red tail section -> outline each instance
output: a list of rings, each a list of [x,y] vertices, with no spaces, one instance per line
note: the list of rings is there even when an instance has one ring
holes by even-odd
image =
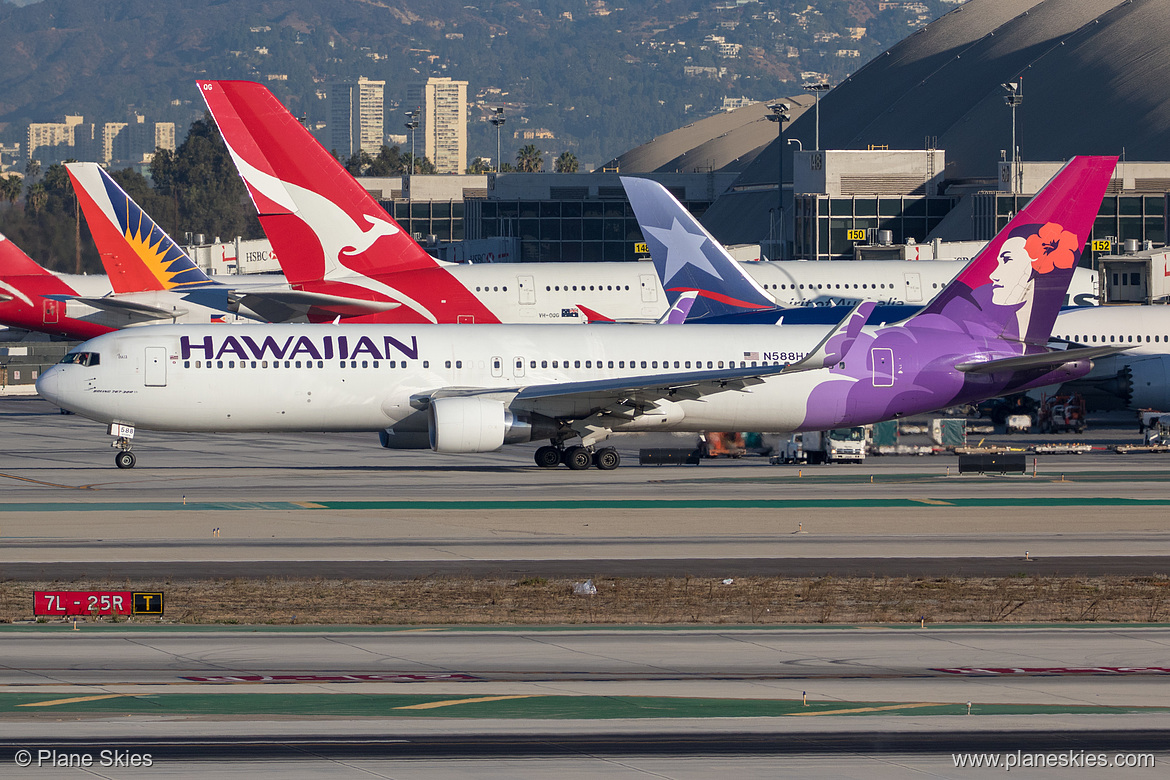
[[[265,86],[250,82],[228,81],[199,81],[199,88],[244,179],[266,232],[291,284],[296,285],[353,274],[372,275],[434,268],[438,265],[374,200],[338,161],[295,119]]]
[[[0,235],[0,324],[79,339],[88,339],[114,329],[106,326],[66,316],[66,302],[45,297],[51,295],[72,296],[77,293],[65,282],[39,265],[3,235]]]

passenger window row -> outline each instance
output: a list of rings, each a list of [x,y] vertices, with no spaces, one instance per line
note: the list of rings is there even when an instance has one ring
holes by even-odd
[[[1111,335],[1107,338],[1109,343],[1143,343],[1143,336],[1139,335],[1135,339],[1134,335],[1122,336]],[[1071,336],[1059,336],[1059,338],[1080,343],[1098,343],[1098,335],[1083,335],[1079,336],[1073,335]],[[1162,335],[1153,335],[1152,342],[1157,343],[1170,343],[1170,336]],[[1151,335],[1144,335],[1144,343],[1150,343],[1151,339]],[[1100,342],[1106,343],[1106,335],[1100,335]]]
[[[189,360],[184,362],[184,368],[205,368],[209,369],[257,368],[265,369],[270,368],[290,368],[299,369],[324,368],[325,361],[291,361],[269,360],[236,361],[232,360],[224,361],[220,360],[216,361]],[[408,361],[351,360],[339,362],[339,368],[379,368],[382,363],[386,364],[388,368],[408,368]]]
[[[587,288],[589,291],[612,291],[616,289],[619,291],[624,290],[628,291],[630,289],[629,285],[621,286],[608,285],[604,286],[600,285],[589,285],[588,288],[584,285],[572,285],[571,290],[584,292]],[[569,285],[546,285],[546,291],[570,291]]]
[[[555,360],[541,360],[538,365],[543,369],[558,369],[626,369],[628,364],[629,369],[670,369],[714,369],[782,365],[776,361],[737,361],[711,361],[653,360],[649,361]],[[286,368],[301,369],[324,368],[326,361],[267,361],[237,361],[189,360],[184,362],[184,368],[209,369],[261,368]],[[379,368],[384,362],[388,368],[408,368],[408,361],[351,360],[338,362],[339,368]],[[463,360],[447,361],[443,364],[445,368],[463,369]],[[538,361],[532,359],[529,364],[530,369],[537,369]],[[524,364],[518,359],[515,367],[520,370]],[[429,361],[422,361],[422,367],[429,370]],[[493,369],[500,369],[499,361],[493,361]]]

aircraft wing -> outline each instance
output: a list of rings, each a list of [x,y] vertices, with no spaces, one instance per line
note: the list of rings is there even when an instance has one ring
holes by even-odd
[[[431,399],[456,396],[494,396],[508,403],[512,409],[536,412],[546,416],[579,419],[593,415],[635,417],[662,401],[697,400],[716,393],[731,391],[743,391],[768,377],[824,369],[836,365],[847,355],[875,304],[861,301],[821,342],[806,358],[794,364],[699,370],[541,385],[532,385],[520,388],[447,388],[412,398],[412,404],[422,409]]]
[[[833,331],[826,336],[809,355],[791,366],[794,369],[807,370],[830,367],[841,362],[850,350],[877,304],[872,301],[863,301],[854,305]]]
[[[231,294],[233,300],[254,311],[276,312],[274,307],[282,307],[290,313],[268,318],[274,321],[289,319],[293,316],[307,314],[309,310],[314,308],[345,317],[357,316],[391,310],[400,306],[398,302],[365,300],[321,293],[289,289],[257,290],[234,290]]]
[[[172,320],[188,313],[186,308],[167,309],[116,296],[88,297],[55,294],[44,297],[63,302],[74,301],[85,304],[98,309],[126,316],[139,321]]]
[[[1066,363],[1097,358],[1115,354],[1131,349],[1131,345],[1112,345],[1108,346],[1054,350],[1042,353],[995,360],[960,363],[954,367],[958,370],[965,373],[986,374],[1007,371],[1017,371],[1040,368],[1055,368]]]

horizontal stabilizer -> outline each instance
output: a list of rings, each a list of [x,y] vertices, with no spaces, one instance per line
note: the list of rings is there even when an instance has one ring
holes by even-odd
[[[969,362],[957,364],[956,369],[964,373],[985,374],[1043,368],[1054,368],[1067,363],[1098,358],[1119,353],[1132,348],[1131,346],[1112,346],[1107,346],[1051,351],[1030,355],[979,362]]]
[[[388,301],[377,301],[291,289],[276,289],[272,290],[261,290],[233,291],[232,296],[243,305],[256,310],[253,304],[262,305],[266,302],[278,304],[305,312],[312,308],[323,310],[345,317],[388,311],[400,307],[400,303]]]
[[[50,299],[64,302],[75,301],[102,310],[129,316],[143,321],[164,320],[172,320],[186,315],[189,311],[185,308],[167,309],[116,296],[94,297],[86,297],[56,294],[43,296]]]
[[[592,324],[608,324],[615,323],[615,320],[587,307],[583,305],[577,304],[576,307],[581,313],[585,315],[587,323]]]

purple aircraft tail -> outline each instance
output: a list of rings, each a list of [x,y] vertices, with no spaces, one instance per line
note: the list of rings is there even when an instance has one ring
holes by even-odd
[[[909,321],[925,327],[939,316],[959,325],[965,331],[1029,345],[1046,344],[1076,267],[1086,245],[1118,158],[1082,156],[1071,159],[1040,191],[923,310]]]

